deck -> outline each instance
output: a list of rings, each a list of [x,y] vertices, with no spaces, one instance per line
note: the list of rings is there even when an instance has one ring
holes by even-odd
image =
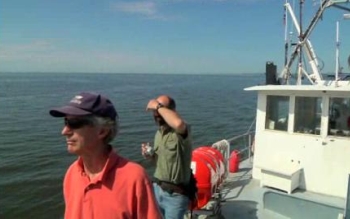
[[[248,159],[240,163],[240,168],[238,173],[230,173],[224,183],[221,193],[222,200],[221,204],[221,214],[214,215],[212,209],[217,204],[216,200],[207,204],[208,210],[195,211],[192,218],[200,218],[241,219],[308,219],[312,218],[323,219],[338,219],[340,214],[344,213],[345,199],[317,194],[296,189],[292,194],[265,187],[260,187],[260,181],[252,179],[252,161]]]

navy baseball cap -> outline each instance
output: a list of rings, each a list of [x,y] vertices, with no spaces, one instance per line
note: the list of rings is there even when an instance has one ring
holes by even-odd
[[[83,92],[73,97],[67,105],[62,107],[51,109],[49,112],[51,116],[56,117],[65,117],[66,115],[77,116],[81,116],[94,115],[102,117],[107,117],[113,119],[111,120],[115,120],[119,117],[111,101],[107,98],[99,94],[92,92]]]

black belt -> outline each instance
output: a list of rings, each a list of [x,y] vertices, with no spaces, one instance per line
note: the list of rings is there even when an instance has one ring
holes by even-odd
[[[161,190],[168,192],[169,194],[176,193],[182,194],[185,195],[185,191],[181,185],[168,182],[159,180],[160,179],[154,179],[153,181],[163,189]]]

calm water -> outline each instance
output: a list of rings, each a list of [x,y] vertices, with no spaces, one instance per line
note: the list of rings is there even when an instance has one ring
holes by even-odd
[[[96,91],[104,94],[110,98],[115,105],[119,114],[121,122],[121,130],[119,136],[113,142],[114,147],[124,156],[141,164],[151,173],[151,167],[146,164],[140,154],[140,142],[145,141],[152,141],[156,128],[151,115],[144,110],[148,100],[164,93],[173,96],[177,102],[177,110],[192,126],[194,142],[193,148],[203,145],[210,145],[217,141],[247,131],[255,115],[255,108],[256,92],[243,91],[243,88],[261,83],[264,75],[249,74],[241,75],[167,75],[145,74],[75,74],[1,73],[0,78],[0,213],[0,219],[31,218],[39,219],[56,218],[62,218],[64,207],[62,195],[62,182],[65,171],[69,165],[76,157],[67,153],[64,139],[60,134],[63,122],[48,115],[48,109],[67,103],[77,93],[81,91]]]

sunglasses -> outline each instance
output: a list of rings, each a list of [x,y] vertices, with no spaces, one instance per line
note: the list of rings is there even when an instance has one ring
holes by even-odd
[[[64,125],[70,128],[71,129],[78,129],[84,127],[82,126],[92,125],[93,123],[93,121],[91,119],[87,118],[69,118],[71,119],[65,118],[64,121]]]

